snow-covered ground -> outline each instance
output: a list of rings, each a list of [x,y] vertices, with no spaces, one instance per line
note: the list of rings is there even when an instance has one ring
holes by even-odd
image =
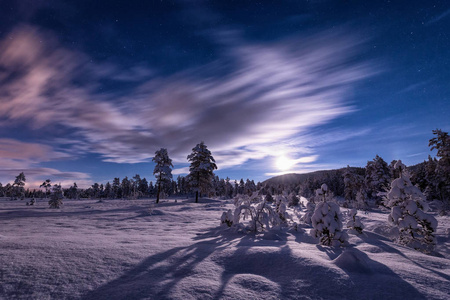
[[[316,240],[309,236],[309,227],[296,231],[271,232],[260,235],[243,235],[219,227],[221,213],[232,206],[226,201],[202,199],[197,205],[190,200],[164,200],[157,206],[152,204],[155,200],[65,200],[63,209],[48,209],[45,201],[39,199],[36,206],[25,206],[25,201],[0,200],[0,299],[7,299],[397,299],[450,299],[450,217],[438,217],[438,247],[434,255],[427,255],[393,243],[389,238],[391,230],[387,224],[387,213],[373,212],[366,214],[359,213],[365,226],[365,234],[357,236],[350,233],[350,248],[330,248],[317,245]]]

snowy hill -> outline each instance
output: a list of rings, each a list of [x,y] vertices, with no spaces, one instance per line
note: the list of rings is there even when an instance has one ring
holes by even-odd
[[[334,248],[320,246],[309,234],[310,227],[301,228],[297,231],[273,231],[257,235],[234,233],[219,226],[221,213],[233,206],[227,201],[201,199],[197,205],[190,200],[164,200],[157,206],[152,204],[155,200],[66,200],[62,209],[49,210],[43,200],[33,207],[25,206],[25,202],[0,199],[0,299],[359,299],[448,299],[450,295],[450,217],[438,217],[438,247],[431,256],[393,243],[389,238],[391,230],[387,223],[387,212],[378,211],[360,215],[366,232],[359,236],[350,234],[350,247]]]

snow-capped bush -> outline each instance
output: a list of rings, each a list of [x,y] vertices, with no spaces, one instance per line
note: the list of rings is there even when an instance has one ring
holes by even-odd
[[[320,188],[315,191],[315,196],[310,199],[310,201],[314,203],[318,203],[324,201],[333,201],[334,197],[333,193],[330,191],[329,190],[327,185],[322,183],[321,188]]]
[[[395,169],[399,169],[400,177],[392,181],[390,190],[384,195],[384,202],[386,207],[391,208],[391,212],[388,218],[390,223],[398,227],[399,231],[399,236],[397,241],[401,244],[409,246],[417,250],[427,253],[432,252],[436,244],[435,234],[437,226],[437,220],[432,216],[424,212],[428,210],[428,206],[425,201],[425,197],[418,187],[412,185],[409,175],[405,171],[405,167],[400,160],[394,165]]]
[[[234,212],[230,210],[222,214],[221,223],[238,230],[255,232],[259,232],[277,227],[286,225],[288,220],[292,220],[286,209],[286,197],[279,195],[274,206],[262,199],[258,192],[254,192],[251,196],[245,195],[237,195],[234,200],[235,209]],[[245,220],[249,223],[244,224]]]
[[[314,213],[311,218],[311,221],[313,228],[310,233],[314,237],[320,238],[320,243],[323,245],[332,246],[336,246],[347,243],[348,238],[348,234],[343,231],[342,217],[340,213],[340,209],[337,203],[333,202],[327,202],[328,187],[324,184],[316,191],[316,195],[322,196],[323,201],[317,204]]]
[[[281,195],[277,195],[275,198],[275,209],[281,222],[287,222],[288,219],[290,219],[290,215],[287,212],[287,204],[288,200],[285,196]]]
[[[305,223],[306,224],[311,224],[311,219],[314,213],[315,209],[315,205],[314,203],[309,201],[306,205],[306,211],[304,215],[300,218],[300,221]]]
[[[360,234],[361,234],[364,228],[364,226],[361,221],[359,217],[355,216],[357,215],[357,210],[355,209],[351,209],[348,214],[350,218],[350,219],[347,223],[347,228],[348,228],[355,231]]]
[[[221,217],[221,225],[225,225],[229,227],[230,227],[234,224],[233,223],[234,218],[233,213],[231,209],[230,208],[227,212],[223,212],[222,216]]]
[[[356,201],[355,205],[357,209],[364,210],[368,210],[369,208],[369,206],[366,192],[365,191],[362,187],[357,193],[356,196]]]
[[[55,184],[52,188],[50,199],[48,202],[50,208],[60,208],[60,207],[63,203],[62,198],[63,200],[63,195],[62,190],[60,185]]]

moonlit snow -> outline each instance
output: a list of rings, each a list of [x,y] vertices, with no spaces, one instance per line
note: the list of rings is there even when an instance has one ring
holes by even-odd
[[[24,201],[0,199],[0,299],[361,299],[448,299],[450,292],[450,240],[449,236],[450,220],[449,216],[435,216],[438,220],[436,251],[428,255],[394,243],[392,238],[395,234],[387,221],[389,211],[358,212],[358,216],[364,225],[364,231],[360,234],[349,233],[349,247],[329,247],[320,245],[309,233],[312,227],[297,220],[304,212],[288,211],[300,225],[297,229],[279,229],[257,234],[244,234],[220,226],[222,213],[234,208],[231,200],[200,199],[198,204],[192,199],[162,199],[158,206],[151,200],[65,200],[61,209],[49,209],[45,200],[37,199],[35,206],[26,206]],[[341,210],[347,216],[346,209]]]

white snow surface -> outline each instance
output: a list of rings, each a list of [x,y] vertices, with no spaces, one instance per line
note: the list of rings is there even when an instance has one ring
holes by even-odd
[[[234,207],[231,201],[203,199],[197,204],[191,200],[162,200],[160,204],[154,205],[154,200],[65,200],[62,209],[49,209],[46,201],[38,199],[35,206],[26,206],[24,201],[0,200],[0,299],[361,299],[450,299],[450,217],[438,215],[437,250],[429,255],[393,243],[390,238],[394,234],[387,221],[389,212],[358,213],[365,228],[361,235],[348,234],[350,246],[337,248],[321,246],[308,234],[311,228],[307,225],[298,226],[298,232],[292,229],[280,229],[255,235],[235,232],[220,226],[221,214]]]

